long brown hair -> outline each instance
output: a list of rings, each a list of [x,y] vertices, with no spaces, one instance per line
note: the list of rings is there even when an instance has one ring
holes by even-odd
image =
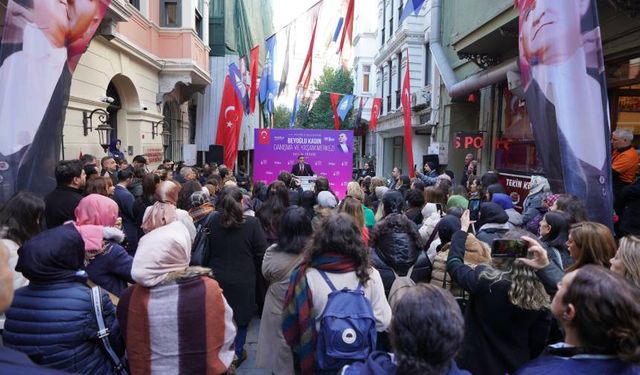
[[[343,212],[351,216],[354,220],[359,229],[362,230],[365,224],[364,217],[364,212],[362,208],[362,202],[354,198],[350,197],[346,197],[339,205],[338,212]]]
[[[314,257],[330,252],[334,252],[345,256],[352,259],[356,266],[356,275],[364,287],[369,279],[370,259],[368,250],[364,245],[361,233],[352,217],[344,213],[340,213],[331,215],[323,221],[320,230],[313,233],[311,241],[309,242],[305,251],[307,255],[306,262],[309,264]]]
[[[572,226],[570,230],[569,235],[576,246],[580,251],[575,263],[567,269],[567,272],[573,271],[582,267],[588,264],[593,264],[602,266],[606,268],[610,268],[610,259],[615,256],[617,248],[614,238],[609,228],[602,224],[593,222],[581,222]]]
[[[592,353],[616,355],[619,359],[633,363],[640,363],[640,296],[640,289],[622,277],[602,267],[594,265],[586,265],[579,269],[568,287],[562,299],[564,305],[572,304],[575,309],[575,317],[570,324],[574,326],[582,345]]]
[[[220,197],[216,205],[217,209],[220,213],[220,222],[223,228],[239,228],[245,221],[243,213],[242,198],[242,194],[239,188],[234,186],[227,186],[222,189]]]

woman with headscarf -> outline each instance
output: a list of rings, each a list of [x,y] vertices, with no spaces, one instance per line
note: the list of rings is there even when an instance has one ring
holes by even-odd
[[[81,200],[75,210],[75,224],[79,229],[85,241],[85,267],[90,280],[118,297],[127,288],[128,284],[134,282],[131,277],[131,270],[133,259],[120,244],[124,239],[124,234],[118,227],[122,220],[118,217],[118,206],[113,200],[98,194],[91,194]]]
[[[522,219],[524,226],[526,224],[540,213],[544,213],[546,211],[543,203],[544,194],[550,190],[549,184],[546,178],[541,176],[533,175],[531,178],[529,193],[523,203],[523,209],[522,211],[523,215]]]
[[[247,358],[247,353],[244,349],[248,326],[256,311],[256,280],[257,274],[261,269],[263,257],[267,246],[267,242],[261,226],[257,218],[243,215],[242,199],[243,195],[238,187],[227,186],[223,189],[217,204],[217,214],[211,217],[208,224],[211,240],[204,259],[204,264],[211,268],[234,312],[234,320],[238,327],[238,332],[235,344],[235,350],[238,365]]]
[[[152,206],[148,207],[145,211],[141,228],[147,233],[156,228],[170,223],[176,220],[180,221],[184,225],[188,231],[192,241],[196,235],[196,229],[188,212],[181,209],[176,208],[176,204],[181,188],[178,184],[172,181],[162,181],[156,187],[155,197],[156,201]]]
[[[119,139],[112,139],[109,146],[108,153],[109,155],[114,157],[115,158],[125,159],[125,157],[124,153],[120,150],[121,144],[121,140]]]
[[[215,210],[210,200],[208,195],[203,191],[197,191],[192,193],[190,198],[191,204],[190,202],[191,209],[189,210],[189,214],[193,220],[194,224],[196,228],[203,223],[208,216]]]
[[[133,374],[163,373],[186,374],[222,374],[227,372],[234,358],[232,347],[236,332],[233,322],[233,312],[227,303],[217,282],[208,268],[190,267],[191,239],[189,232],[183,224],[175,220],[153,229],[140,240],[132,270],[133,279],[138,283],[124,292],[119,304],[117,313],[127,345],[129,366]]]
[[[114,366],[97,338],[99,330],[94,311],[92,299],[92,289],[86,285],[86,274],[83,270],[86,255],[83,237],[75,225],[68,223],[40,233],[21,247],[16,270],[20,272],[29,280],[30,284],[17,290],[11,307],[6,313],[6,320],[3,335],[4,345],[28,355],[37,364],[72,373],[95,374],[115,374]],[[124,355],[124,347],[114,307],[105,291],[100,289],[100,300],[103,320],[108,331],[108,341],[118,357]]]

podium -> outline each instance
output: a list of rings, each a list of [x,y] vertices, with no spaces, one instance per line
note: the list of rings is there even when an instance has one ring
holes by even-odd
[[[300,180],[300,186],[301,186],[303,190],[313,190],[315,185],[315,183],[317,176],[296,176],[294,177]]]

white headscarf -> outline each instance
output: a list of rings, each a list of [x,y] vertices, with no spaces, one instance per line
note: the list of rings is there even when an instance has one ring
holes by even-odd
[[[187,268],[190,262],[191,248],[192,243],[190,235],[184,224],[178,221],[175,221],[151,231],[141,238],[134,258],[131,273],[134,280],[139,284],[146,287],[152,287],[164,281],[170,272],[183,270]]]

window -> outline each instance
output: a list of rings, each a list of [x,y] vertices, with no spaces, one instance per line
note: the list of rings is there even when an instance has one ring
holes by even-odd
[[[225,36],[224,9],[224,0],[211,0],[209,3],[209,36],[210,56],[225,56],[226,52]]]
[[[160,17],[161,17],[160,24],[161,27],[181,27],[181,0],[161,0]]]
[[[391,15],[389,18],[389,37],[390,39],[393,34],[393,0],[391,0],[391,8],[390,6],[391,11]]]
[[[403,11],[403,0],[400,0],[400,2],[398,8],[398,28],[400,27],[401,23],[401,18]]]
[[[425,44],[425,68],[424,66],[425,76],[424,85],[426,86],[430,84],[431,83],[430,79],[431,73],[431,54],[429,44],[427,44],[429,43]]]
[[[140,0],[129,0],[129,3],[135,7],[136,9],[140,10]]]
[[[498,171],[520,173],[532,173],[537,174],[543,172],[537,153],[532,130],[526,107],[523,102],[514,95],[505,87],[497,92],[499,103],[499,120],[500,127],[496,143],[495,166]]]
[[[195,30],[200,39],[203,39],[203,23],[202,8],[198,7],[195,11]],[[199,5],[202,5],[202,2],[200,2]]]
[[[384,87],[384,68],[382,65],[380,72],[380,80],[377,82],[381,82],[380,86],[381,88],[381,97],[384,101],[384,96],[385,92]],[[384,109],[384,105],[382,109],[383,111]]]
[[[391,103],[392,85],[392,62],[390,59],[388,62],[388,85],[387,106],[387,112],[391,111]]]
[[[397,80],[396,101],[396,108],[400,107],[401,100],[402,80],[403,79],[402,74],[402,53],[398,53],[397,56]]]
[[[386,18],[386,5],[384,0],[382,4],[383,12],[382,24],[381,33],[381,46],[384,46],[386,38],[385,32],[386,32],[385,28]]]
[[[365,65],[364,67],[363,65],[363,80],[362,91],[365,92],[369,92],[370,82],[370,71],[371,67],[369,65]]]

